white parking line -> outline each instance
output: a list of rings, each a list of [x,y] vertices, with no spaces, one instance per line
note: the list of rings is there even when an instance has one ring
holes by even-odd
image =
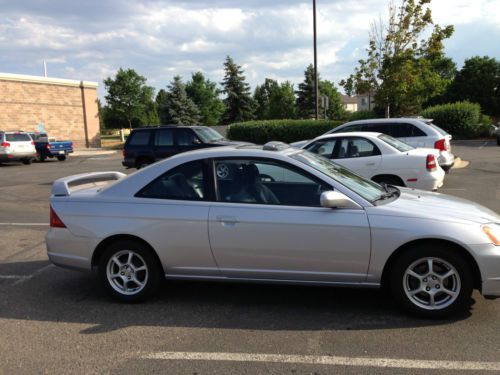
[[[480,149],[484,148],[487,144],[488,146],[488,142],[484,142],[484,144],[483,144],[478,148]]]
[[[49,226],[49,223],[1,223],[0,221],[0,226]]]
[[[49,264],[39,269],[28,275],[0,275],[0,279],[7,280],[17,280],[11,285],[16,286],[14,285],[19,285],[25,282],[30,280],[34,277],[43,272],[49,268],[53,267],[53,264]]]
[[[142,355],[141,359],[168,360],[185,360],[210,361],[256,362],[303,364],[332,365],[341,366],[369,367],[390,368],[415,369],[466,371],[500,371],[500,362],[447,361],[429,360],[416,360],[384,358],[351,357],[329,356],[299,355],[262,354],[240,353],[193,352],[158,352]]]

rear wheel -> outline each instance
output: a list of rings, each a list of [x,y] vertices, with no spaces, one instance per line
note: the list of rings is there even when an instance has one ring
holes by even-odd
[[[444,318],[466,310],[469,304],[473,288],[473,278],[470,268],[467,263],[462,257],[451,250],[430,247],[415,247],[404,253],[396,259],[390,272],[390,288],[393,296],[401,307],[411,313],[427,318]]]
[[[500,136],[497,136],[497,145],[500,146]]]
[[[22,163],[25,165],[30,165],[32,163],[32,159],[22,159]]]
[[[140,169],[144,168],[153,163],[150,159],[141,158],[136,161],[136,169]]]
[[[64,161],[66,160],[66,156],[64,155],[58,155],[57,157],[58,161]]]
[[[126,302],[131,303],[143,301],[155,294],[158,290],[162,277],[162,268],[150,249],[142,243],[135,241],[128,241],[122,240],[116,242],[107,248],[100,260],[98,269],[101,280],[106,290],[116,299],[122,302]]]
[[[44,162],[46,159],[46,155],[43,153],[39,153],[38,156],[38,161],[40,162]]]

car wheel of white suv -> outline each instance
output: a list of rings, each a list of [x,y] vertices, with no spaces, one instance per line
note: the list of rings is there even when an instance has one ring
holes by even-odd
[[[473,286],[473,279],[471,270],[466,261],[458,253],[431,246],[420,246],[410,249],[399,256],[392,265],[390,280],[390,288],[394,297],[399,305],[409,312],[427,318],[444,318],[467,309],[470,303]]]
[[[158,290],[162,277],[161,267],[158,261],[149,248],[138,241],[119,240],[107,248],[101,257],[98,268],[101,280],[108,292],[114,297],[120,301],[130,303],[142,301],[150,297]]]

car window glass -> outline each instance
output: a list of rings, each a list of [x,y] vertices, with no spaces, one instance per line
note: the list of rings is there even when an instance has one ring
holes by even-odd
[[[362,138],[343,138],[340,146],[337,158],[353,158],[373,156],[380,155],[380,150],[370,141],[366,139]]]
[[[310,144],[305,148],[309,151],[317,154],[327,158],[331,158],[337,139],[330,139],[328,140],[319,140]]]
[[[138,132],[133,132],[130,137],[130,139],[128,143],[128,145],[135,146],[140,146],[149,145],[150,131],[140,131]]]
[[[199,140],[199,139],[192,130],[188,129],[177,129],[177,145],[182,146],[190,146],[195,144],[200,141]]]
[[[155,141],[155,145],[158,146],[174,146],[173,129],[162,129],[156,131]]]
[[[27,142],[32,140],[28,134],[24,133],[9,133],[11,134],[6,134],[6,141],[9,142]]]
[[[182,200],[203,200],[206,195],[206,185],[202,161],[189,162],[174,168],[153,181],[138,192],[135,197],[148,198]]]
[[[320,193],[332,189],[328,185],[307,175],[290,166],[272,161],[252,160],[236,160],[215,160],[215,166],[218,200],[223,202],[264,204],[275,205],[305,206],[320,207]]]
[[[427,125],[428,125],[432,128],[439,132],[442,135],[449,135],[446,131],[436,125],[432,123],[428,123]]]

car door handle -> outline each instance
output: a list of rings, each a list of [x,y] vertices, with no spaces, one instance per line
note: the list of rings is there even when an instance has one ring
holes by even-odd
[[[216,215],[216,220],[222,224],[224,226],[233,226],[239,221],[235,218],[237,217],[230,216],[218,215],[217,217]]]

